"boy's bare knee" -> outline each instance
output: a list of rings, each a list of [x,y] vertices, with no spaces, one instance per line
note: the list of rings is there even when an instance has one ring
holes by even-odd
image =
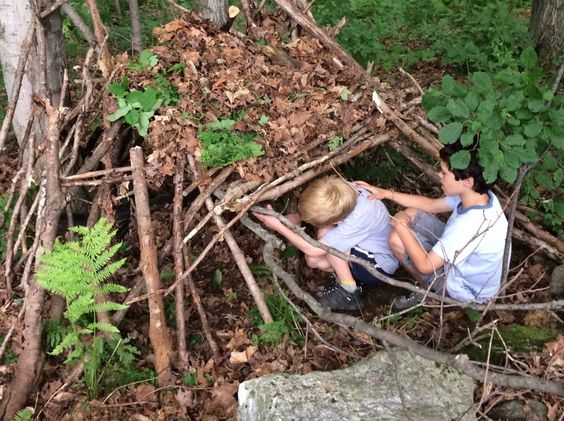
[[[389,237],[388,240],[388,244],[390,247],[392,251],[396,256],[396,257],[399,255],[403,256],[403,254],[405,250],[405,248],[398,234],[394,232],[392,232]]]

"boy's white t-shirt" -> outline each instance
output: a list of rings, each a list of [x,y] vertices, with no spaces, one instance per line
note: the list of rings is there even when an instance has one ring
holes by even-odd
[[[447,278],[447,292],[453,298],[464,302],[468,301],[483,302],[493,297],[499,291],[502,268],[503,255],[508,225],[507,220],[497,198],[493,193],[489,192],[490,201],[487,205],[462,208],[460,196],[446,196],[445,201],[454,210],[448,220],[443,234],[432,249],[435,253],[445,260],[445,271]]]
[[[322,240],[327,245],[345,253],[350,251],[354,247],[359,247],[374,254],[374,258],[379,267],[389,274],[393,274],[400,264],[393,254],[388,244],[388,239],[391,229],[389,212],[381,200],[369,200],[370,193],[353,185],[360,193],[357,199],[355,207],[352,212],[333,228],[325,234]]]

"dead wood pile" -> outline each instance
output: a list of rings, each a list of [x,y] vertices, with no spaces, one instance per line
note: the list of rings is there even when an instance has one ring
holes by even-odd
[[[263,145],[265,156],[233,164],[241,177],[248,181],[267,182],[288,173],[302,164],[327,154],[329,141],[337,136],[347,139],[362,127],[376,134],[387,130],[384,117],[374,112],[376,107],[371,99],[372,90],[354,70],[340,65],[316,38],[302,37],[290,43],[284,43],[279,38],[281,22],[268,18],[259,29],[255,29],[255,36],[260,36],[260,43],[254,42],[249,38],[222,31],[215,26],[202,21],[197,15],[186,14],[184,18],[173,21],[155,31],[161,45],[150,49],[158,58],[158,64],[149,70],[142,72],[128,71],[126,65],[116,74],[115,79],[127,76],[132,90],[156,85],[155,76],[180,63],[184,72],[170,74],[167,79],[179,92],[181,99],[175,106],[161,107],[159,116],[151,123],[147,142],[150,149],[149,160],[154,182],[162,181],[162,177],[171,176],[178,155],[194,154],[198,162],[200,142],[196,135],[199,125],[230,117],[236,114],[243,115],[234,128],[242,132],[254,131],[257,135],[254,140]],[[268,119],[267,123],[259,123],[265,115]]]

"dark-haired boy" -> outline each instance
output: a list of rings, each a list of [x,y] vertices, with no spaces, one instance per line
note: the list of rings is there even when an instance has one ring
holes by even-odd
[[[497,197],[489,190],[491,186],[484,180],[482,168],[479,163],[476,148],[466,149],[471,155],[470,163],[465,170],[451,169],[450,156],[464,148],[457,142],[440,150],[440,174],[441,186],[446,196],[436,199],[396,192],[375,187],[363,182],[356,182],[359,186],[370,191],[372,199],[389,199],[406,208],[396,214],[392,221],[392,232],[389,238],[389,244],[393,252],[407,270],[426,287],[438,292],[446,291],[447,295],[460,301],[482,303],[493,297],[499,291],[502,268],[502,262],[508,223]],[[414,293],[406,297],[401,297],[394,302],[394,309],[399,310],[408,308],[420,302],[421,296]],[[445,225],[433,213],[453,212]]]

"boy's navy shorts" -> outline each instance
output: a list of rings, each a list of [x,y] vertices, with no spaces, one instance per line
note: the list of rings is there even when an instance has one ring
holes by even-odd
[[[368,270],[359,264],[352,262],[350,264],[351,272],[355,281],[362,286],[377,286],[383,284],[383,282],[368,272]],[[351,255],[358,257],[368,262],[379,272],[386,276],[390,277],[392,276],[379,267],[374,258],[373,254],[357,248],[353,248],[351,251]]]

